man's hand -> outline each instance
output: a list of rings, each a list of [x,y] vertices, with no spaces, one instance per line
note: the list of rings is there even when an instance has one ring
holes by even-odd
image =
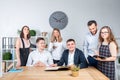
[[[49,65],[52,67],[57,67],[57,64],[51,64],[53,65]]]
[[[40,61],[38,61],[38,62],[34,64],[34,66],[39,67],[45,67],[46,65]]]

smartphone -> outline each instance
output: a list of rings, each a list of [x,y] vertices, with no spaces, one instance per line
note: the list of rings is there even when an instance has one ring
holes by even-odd
[[[99,56],[99,58],[104,59],[107,57],[101,56]]]
[[[92,56],[95,58],[96,58],[99,56],[97,55]]]

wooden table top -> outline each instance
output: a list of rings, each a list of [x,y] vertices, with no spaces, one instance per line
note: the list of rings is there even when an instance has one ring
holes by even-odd
[[[0,80],[109,80],[108,78],[95,68],[94,67],[90,67],[82,69],[79,70],[79,76],[77,77],[73,77],[71,76],[71,72],[70,70],[64,71],[44,71],[45,68],[41,67],[22,67],[24,68],[23,72],[20,72],[8,73],[2,76],[4,77],[0,78]]]

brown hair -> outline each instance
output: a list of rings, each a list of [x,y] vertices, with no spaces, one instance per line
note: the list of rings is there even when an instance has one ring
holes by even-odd
[[[29,29],[27,30],[30,30],[28,26],[23,26],[20,34],[20,38],[24,38],[24,35],[23,30],[25,27]],[[30,39],[30,33],[28,33],[27,38],[28,39]]]
[[[116,49],[118,52],[118,45],[116,41],[112,32],[112,31],[109,26],[104,26],[100,29],[99,38],[99,42],[101,43],[105,40],[101,37],[101,33],[102,29],[107,29],[109,34],[109,37],[107,39],[108,43],[112,42],[113,41],[116,45],[117,48]]]
[[[61,34],[59,29],[55,28],[54,28],[52,32],[51,41],[52,42],[56,41],[57,43],[57,40],[55,36],[54,37],[54,32],[55,30],[59,32],[58,41],[59,42],[63,41],[62,40]]]
[[[75,44],[75,40],[73,39],[69,39],[65,42],[67,43],[73,41]]]
[[[45,39],[41,37],[38,37],[36,41],[37,44],[40,40],[44,40],[45,42]]]
[[[95,26],[97,26],[97,22],[94,20],[90,20],[87,24],[88,26],[92,26],[90,25],[95,24]]]

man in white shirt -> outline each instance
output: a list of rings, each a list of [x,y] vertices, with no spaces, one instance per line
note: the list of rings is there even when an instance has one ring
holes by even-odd
[[[53,65],[53,59],[51,55],[48,51],[45,50],[45,42],[44,38],[41,38],[41,37],[36,40],[37,49],[36,50],[31,52],[29,55],[27,62],[27,66],[38,66],[42,67],[51,65],[52,63]]]
[[[83,48],[85,56],[88,60],[90,66],[98,67],[97,66],[97,59],[96,61],[93,57],[95,54],[96,49],[97,51],[98,41],[99,31],[97,29],[97,22],[94,20],[90,20],[87,25],[88,25],[88,28],[90,32],[88,33],[87,33],[83,46]]]

